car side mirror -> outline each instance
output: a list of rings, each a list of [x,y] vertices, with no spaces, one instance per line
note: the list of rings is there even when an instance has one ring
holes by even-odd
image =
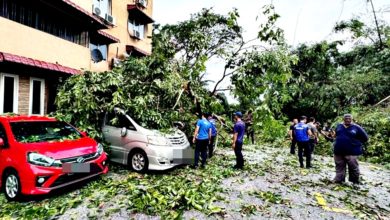
[[[0,139],[0,148],[4,147],[5,145],[4,141],[1,137]]]
[[[85,131],[84,131],[79,132],[83,135],[81,136],[87,137],[88,135],[89,134]]]
[[[124,137],[127,135],[127,128],[125,127],[124,126],[121,130],[121,136]]]

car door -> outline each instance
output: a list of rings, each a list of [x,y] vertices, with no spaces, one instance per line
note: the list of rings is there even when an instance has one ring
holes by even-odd
[[[131,136],[129,136],[129,131],[135,131],[135,128],[127,118],[126,115],[117,114],[113,113],[108,113],[105,117],[105,122],[103,126],[103,134],[105,139],[110,145],[110,160],[122,164],[126,164],[129,150],[125,148],[131,141]],[[121,133],[123,128],[126,128],[128,131],[126,136],[122,137]]]
[[[2,175],[2,172],[6,164],[5,164],[7,160],[5,159],[10,155],[7,155],[7,148],[9,147],[8,143],[8,139],[6,134],[5,129],[2,123],[0,121],[0,138],[2,138],[4,142],[4,146],[0,148],[0,175]]]

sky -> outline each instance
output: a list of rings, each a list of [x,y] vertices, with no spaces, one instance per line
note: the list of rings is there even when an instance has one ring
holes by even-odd
[[[373,20],[371,5],[367,0],[154,0],[153,5],[153,17],[156,23],[163,24],[174,24],[181,21],[189,19],[191,15],[198,12],[203,8],[208,8],[212,7],[216,13],[225,14],[235,8],[237,8],[240,15],[239,24],[244,28],[244,37],[248,40],[255,37],[258,30],[261,20],[256,20],[257,15],[261,15],[262,7],[267,4],[273,3],[275,7],[275,11],[281,16],[278,21],[277,25],[284,30],[285,37],[289,45],[296,46],[302,43],[313,43],[325,40],[334,40],[340,38],[340,35],[332,34],[332,29],[337,22],[359,16],[364,21],[371,24]],[[390,22],[390,0],[373,0],[374,6],[378,18]],[[221,71],[221,65],[218,65],[218,61],[211,61],[207,66],[209,73],[206,78],[213,80],[217,80]],[[229,79],[227,79],[222,86],[229,86]],[[229,96],[229,101],[234,101],[233,97]]]

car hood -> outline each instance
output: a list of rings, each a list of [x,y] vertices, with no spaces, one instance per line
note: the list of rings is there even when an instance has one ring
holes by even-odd
[[[165,132],[162,132],[158,130],[153,129],[149,129],[143,128],[142,127],[138,129],[139,132],[145,135],[158,136],[166,136],[164,137],[171,136],[180,136],[184,134],[182,131],[176,128],[173,128]]]
[[[97,151],[97,142],[89,137],[84,137],[76,140],[71,140],[59,142],[51,142],[33,143],[25,144],[29,152],[34,152],[42,154],[51,157],[55,159],[60,159],[79,156],[94,153]]]

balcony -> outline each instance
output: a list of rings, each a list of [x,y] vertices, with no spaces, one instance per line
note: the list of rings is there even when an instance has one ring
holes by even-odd
[[[0,16],[0,38],[2,39],[0,42],[0,47],[2,52],[18,55],[51,63],[58,64],[79,70],[82,69],[89,69],[91,57],[89,48],[76,44],[52,35],[4,18]]]

